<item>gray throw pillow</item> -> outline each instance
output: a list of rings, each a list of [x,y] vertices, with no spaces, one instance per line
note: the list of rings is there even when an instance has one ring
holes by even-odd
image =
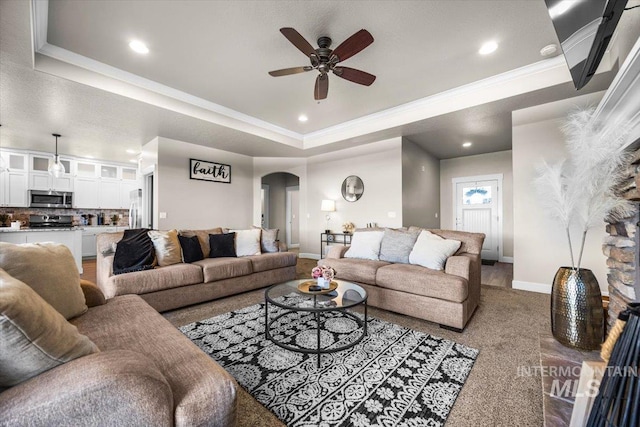
[[[76,327],[67,322],[60,314],[30,287],[0,269],[0,340],[2,347],[0,354],[0,388],[13,386],[57,366],[82,356],[100,351],[88,337],[79,333]]]
[[[254,226],[255,229],[261,228],[261,252],[266,253],[270,253],[279,252],[278,235],[280,229],[262,229],[264,228]]]
[[[379,260],[396,263],[409,263],[409,256],[420,232],[404,230],[385,229],[381,245]]]

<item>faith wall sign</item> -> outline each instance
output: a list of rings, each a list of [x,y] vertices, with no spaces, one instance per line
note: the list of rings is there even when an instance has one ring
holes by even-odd
[[[231,166],[229,165],[195,159],[190,159],[190,177],[191,179],[223,183],[231,183]]]

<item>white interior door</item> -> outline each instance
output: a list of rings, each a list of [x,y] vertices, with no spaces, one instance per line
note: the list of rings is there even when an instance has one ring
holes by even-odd
[[[454,179],[455,187],[455,220],[456,230],[482,233],[486,235],[481,253],[482,259],[493,260],[499,260],[502,245],[501,238],[501,224],[500,220],[501,212],[500,191],[501,183],[499,179],[460,179]]]
[[[270,187],[266,184],[262,184],[261,189],[261,227],[267,229],[269,228],[270,224],[269,212],[270,204]]]
[[[299,186],[293,186],[291,187],[286,187],[286,242],[288,247],[299,247]]]

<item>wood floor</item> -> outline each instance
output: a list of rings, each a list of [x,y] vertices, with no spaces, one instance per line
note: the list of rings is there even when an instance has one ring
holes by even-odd
[[[482,265],[481,284],[506,288],[511,288],[511,284],[513,279],[513,264],[496,262],[493,266]],[[96,259],[85,259],[83,262],[83,271],[82,278],[94,282],[96,281]],[[308,277],[312,268],[315,264],[315,260],[301,258],[298,262],[298,277],[303,278]]]

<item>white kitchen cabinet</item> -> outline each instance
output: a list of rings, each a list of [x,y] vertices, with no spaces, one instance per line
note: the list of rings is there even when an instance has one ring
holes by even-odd
[[[87,227],[83,230],[82,235],[82,257],[97,257],[97,235],[103,233],[113,233],[121,231],[129,227],[100,226],[95,227]]]
[[[28,157],[26,154],[9,152],[4,151],[0,153],[8,169],[8,170],[0,174],[0,206],[7,207],[28,207]]]
[[[120,182],[116,180],[115,181],[102,179],[100,182],[99,187],[99,208],[104,209],[121,209],[120,186]]]
[[[100,181],[95,178],[84,178],[76,177],[74,185],[75,189],[74,196],[74,201],[73,203],[75,208],[94,209],[99,208],[99,201]]]
[[[59,161],[65,167],[65,173],[61,176],[56,178],[50,175],[48,171],[50,163],[54,161],[54,155],[43,155],[29,154],[29,189],[49,191],[73,191],[73,185],[74,163],[70,158],[59,157]]]
[[[129,209],[131,202],[131,192],[138,189],[138,185],[137,182],[129,182],[122,180],[120,188],[120,207],[123,209]]]

